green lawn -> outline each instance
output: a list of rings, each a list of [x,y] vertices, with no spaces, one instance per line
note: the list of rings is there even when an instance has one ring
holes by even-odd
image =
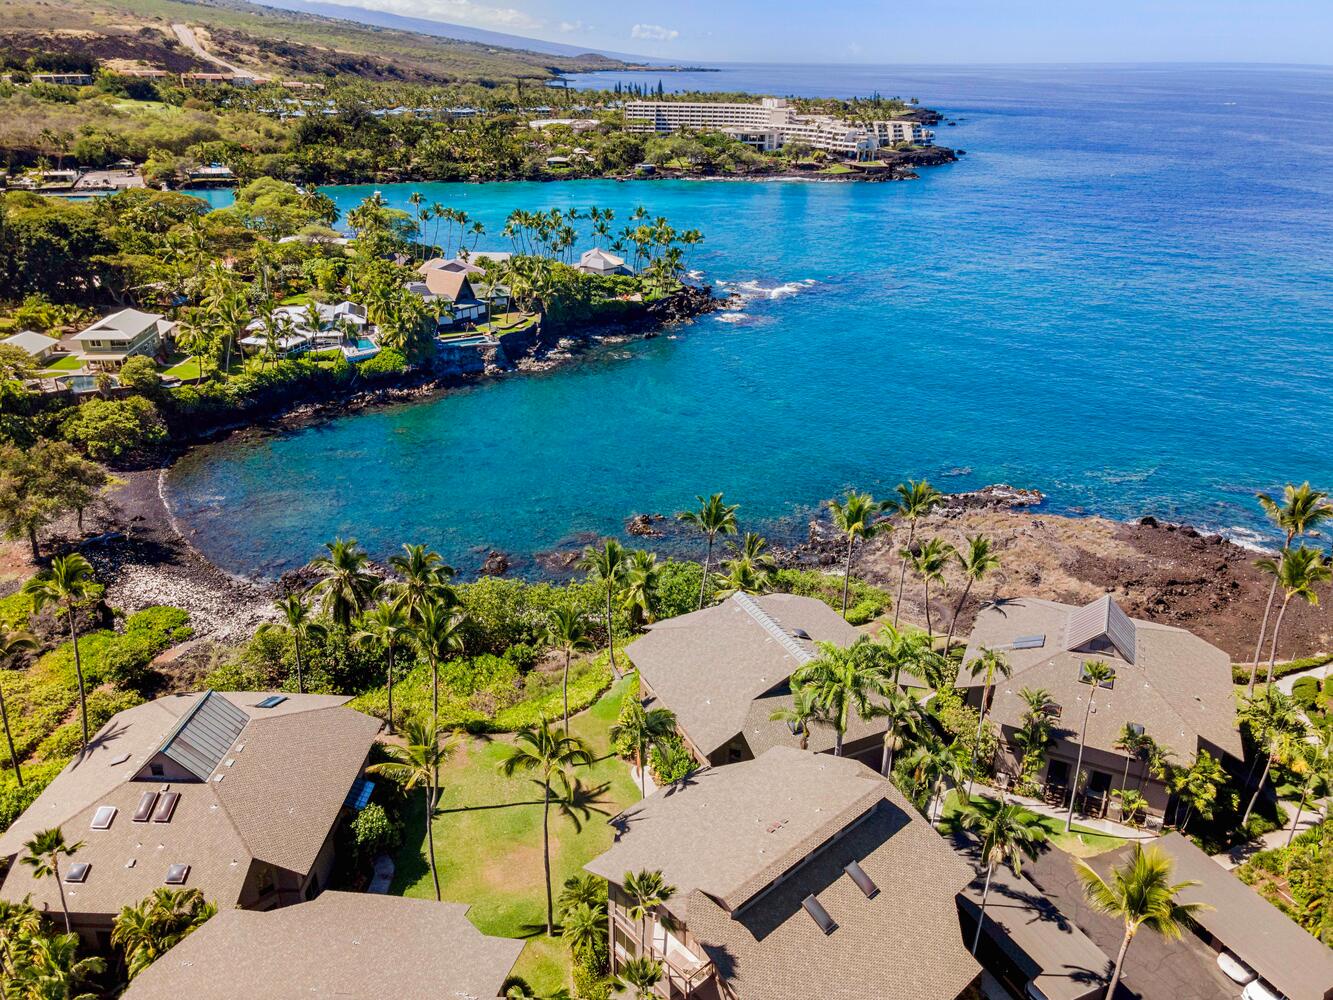
[[[1049,844],[1074,857],[1088,858],[1116,849],[1128,842],[1123,839],[1095,832],[1076,823],[1069,832],[1065,832],[1063,819],[1042,815],[1041,824],[1047,832]],[[947,795],[942,813],[945,818],[958,814],[961,797],[956,790]],[[983,796],[973,795],[973,801],[980,801]]]
[[[505,778],[498,771],[510,738],[481,739],[461,736],[454,757],[441,773],[442,790],[434,831],[443,899],[472,904],[469,917],[486,934],[528,939],[514,972],[543,994],[568,985],[569,959],[563,941],[544,937],[545,904],[541,830],[542,818],[541,790],[526,777]],[[612,832],[606,821],[639,797],[627,765],[609,755],[609,729],[617,717],[628,681],[620,681],[586,712],[571,719],[571,731],[588,742],[598,760],[578,775],[585,788],[595,792],[590,805],[572,817],[551,812],[552,878],[556,893],[564,879],[581,871],[583,864],[611,846]],[[426,854],[423,799],[417,795],[407,813],[406,847],[399,854],[393,893],[431,898],[433,890]]]
[[[168,377],[178,378],[184,381],[192,381],[200,377],[200,363],[198,358],[191,357],[173,365],[161,373]]]
[[[44,377],[76,371],[84,367],[81,359],[73,354],[54,362],[38,374]]]

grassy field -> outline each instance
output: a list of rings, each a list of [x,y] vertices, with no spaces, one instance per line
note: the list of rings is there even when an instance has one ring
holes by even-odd
[[[200,377],[200,363],[198,358],[191,357],[173,365],[161,373],[167,376],[178,378],[184,381],[191,381]]]
[[[38,373],[42,377],[52,377],[81,369],[83,365],[81,359],[71,354],[54,362]]]
[[[441,773],[442,790],[434,831],[443,899],[472,904],[468,917],[485,933],[528,940],[514,972],[543,994],[568,985],[569,965],[567,949],[561,940],[545,938],[541,789],[525,777],[506,778],[498,772],[509,738],[479,739],[462,737],[452,760]],[[572,816],[551,812],[552,876],[556,892],[565,878],[580,872],[583,864],[608,848],[613,838],[607,820],[639,797],[626,764],[609,755],[609,729],[617,717],[628,682],[622,680],[589,709],[571,720],[571,731],[588,742],[597,760],[578,775],[585,789],[593,791],[592,802]],[[433,890],[425,849],[424,803],[417,796],[407,816],[406,848],[400,852],[393,893],[430,898]]]
[[[1098,833],[1074,823],[1070,832],[1065,831],[1063,821],[1054,817],[1041,816],[1041,824],[1048,834],[1048,842],[1059,850],[1078,858],[1088,858],[1119,848],[1127,842],[1123,839]],[[956,790],[946,797],[942,815],[947,818],[956,815],[962,798]],[[973,801],[979,801],[983,797],[974,795]]]

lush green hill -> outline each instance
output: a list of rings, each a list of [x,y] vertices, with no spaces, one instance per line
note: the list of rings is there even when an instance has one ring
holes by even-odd
[[[0,34],[0,59],[11,68],[22,68],[31,60],[41,68],[90,66],[109,60],[125,60],[177,71],[218,69],[182,43],[172,26],[186,24],[209,55],[241,68],[268,75],[314,79],[348,74],[368,79],[431,83],[551,78],[556,72],[611,68],[624,64],[596,54],[571,57],[504,48],[258,6],[238,0],[6,0]]]

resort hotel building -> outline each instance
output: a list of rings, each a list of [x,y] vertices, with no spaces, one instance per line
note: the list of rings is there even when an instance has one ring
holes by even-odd
[[[634,101],[624,105],[628,129],[633,132],[667,134],[679,131],[719,131],[762,152],[773,151],[789,143],[803,143],[813,148],[852,157],[870,154],[879,148],[903,142],[930,146],[934,135],[916,121],[892,119],[855,123],[827,115],[800,114],[782,98],[764,98],[758,103],[689,102],[677,101]]]

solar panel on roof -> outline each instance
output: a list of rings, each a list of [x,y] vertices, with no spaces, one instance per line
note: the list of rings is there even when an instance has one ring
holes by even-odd
[[[116,806],[104,805],[97,808],[91,823],[91,829],[96,830],[105,830],[110,828],[117,813]]]
[[[838,926],[831,916],[815,896],[811,893],[802,902],[803,907],[821,929],[825,935],[831,934]]]
[[[170,885],[183,885],[186,881],[190,870],[190,866],[186,864],[174,864],[169,867],[165,880],[165,884]]]
[[[254,706],[260,708],[273,708],[289,699],[284,695],[269,695]]]
[[[853,860],[843,869],[867,898],[874,898],[879,892],[878,887],[857,861]]]
[[[1015,650],[1042,648],[1045,642],[1045,634],[1023,636],[1015,639],[1012,645]]]
[[[63,881],[67,883],[82,883],[86,881],[90,868],[90,864],[83,862],[75,862],[71,863],[64,876]]]
[[[132,817],[133,822],[140,823],[149,821],[157,801],[158,791],[145,791],[141,796],[137,807]]]
[[[160,795],[159,801],[151,819],[155,823],[168,823],[171,819],[177,804],[180,798],[180,794],[175,792],[165,792]]]

